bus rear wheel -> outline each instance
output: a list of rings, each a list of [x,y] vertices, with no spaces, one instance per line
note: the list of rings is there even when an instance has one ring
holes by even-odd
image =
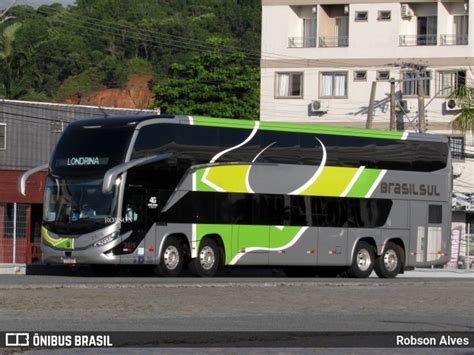
[[[201,241],[196,258],[192,259],[189,264],[189,268],[192,274],[202,277],[211,277],[215,276],[219,269],[221,261],[221,251],[219,247],[213,239],[207,238]]]
[[[373,246],[368,243],[364,241],[359,241],[356,246],[354,252],[352,264],[346,271],[347,275],[352,278],[367,278],[372,272],[374,268],[375,254]]]
[[[402,268],[403,262],[403,256],[404,254],[402,248],[398,245],[392,242],[387,242],[387,243],[382,254],[376,259],[374,269],[379,278],[392,278],[396,277]]]
[[[177,277],[181,273],[183,266],[184,255],[182,243],[176,238],[170,235],[163,244],[161,253],[159,263],[155,269],[156,273],[159,275],[167,277]]]

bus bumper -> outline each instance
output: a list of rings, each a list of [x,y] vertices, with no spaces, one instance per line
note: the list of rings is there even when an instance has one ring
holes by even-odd
[[[42,249],[42,260],[43,264],[59,264],[63,265],[86,264],[111,264],[113,265],[120,264],[120,255],[115,256],[113,255],[106,255],[105,252],[110,250],[110,246],[105,246],[101,248],[95,248],[93,247],[82,250],[70,250],[68,251],[55,249],[43,243],[41,247]]]

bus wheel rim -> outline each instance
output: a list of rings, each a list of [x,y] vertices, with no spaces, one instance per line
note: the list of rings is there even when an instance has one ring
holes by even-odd
[[[201,265],[204,270],[208,270],[210,269],[214,266],[215,262],[215,254],[214,250],[210,247],[206,246],[201,249],[200,256],[199,255]]]
[[[360,249],[357,255],[357,262],[358,268],[362,271],[367,271],[370,267],[372,260],[371,262],[371,257],[369,251],[365,249]]]
[[[398,258],[396,252],[392,249],[388,249],[384,254],[384,265],[387,270],[387,271],[391,272],[395,270],[398,265]]]
[[[178,265],[180,261],[180,257],[178,249],[174,246],[173,247],[172,245],[167,247],[164,253],[164,263],[168,270],[174,270]]]

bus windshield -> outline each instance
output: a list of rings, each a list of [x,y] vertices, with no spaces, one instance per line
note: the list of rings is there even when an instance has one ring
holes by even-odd
[[[54,178],[49,176],[46,182],[43,221],[45,227],[55,233],[80,234],[88,233],[97,230],[113,223],[116,212],[116,187],[114,187],[110,193],[102,193],[102,179],[72,179]]]

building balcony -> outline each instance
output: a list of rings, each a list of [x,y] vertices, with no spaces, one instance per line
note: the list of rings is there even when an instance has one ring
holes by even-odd
[[[417,35],[400,35],[399,38],[399,46],[424,46],[437,45],[437,35],[435,34],[421,34]]]
[[[327,48],[328,47],[348,47],[349,36],[325,36],[323,37],[319,37],[319,47]]]
[[[468,45],[468,34],[442,34],[440,37],[441,42],[440,40],[442,46],[457,45]]]
[[[316,37],[289,37],[288,40],[288,47],[291,48],[312,48],[316,47]]]

